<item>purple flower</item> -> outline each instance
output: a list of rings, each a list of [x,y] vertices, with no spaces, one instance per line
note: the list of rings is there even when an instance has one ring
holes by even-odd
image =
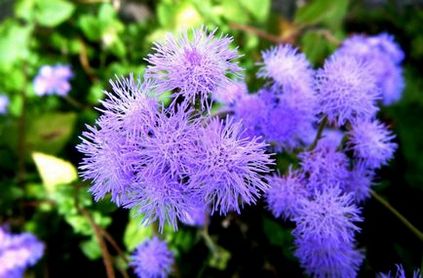
[[[62,96],[67,95],[71,88],[69,81],[73,76],[70,66],[66,65],[56,65],[54,66],[46,65],[41,67],[38,73],[33,82],[34,89],[35,93],[39,96],[56,94]]]
[[[242,98],[246,97],[248,93],[248,89],[246,83],[243,81],[238,81],[236,82],[232,82],[224,86],[219,87],[214,93],[213,96],[214,100],[218,101],[226,106],[231,106],[235,104],[236,102],[241,101]]]
[[[8,96],[4,95],[0,95],[0,115],[2,115],[7,113],[10,100],[9,100]]]
[[[313,71],[310,64],[304,54],[297,52],[299,50],[288,44],[286,45],[280,45],[262,52],[263,62],[260,63],[261,67],[257,75],[259,77],[273,79],[276,84],[284,87],[294,87],[303,90],[308,90],[312,87],[313,79],[312,80]]]
[[[257,138],[248,138],[242,137],[243,130],[241,124],[227,117],[225,122],[213,118],[200,136],[201,145],[203,149],[200,156],[197,158],[198,168],[198,173],[193,177],[192,186],[200,186],[200,192],[206,202],[211,204],[212,208],[212,212],[219,210],[220,214],[225,214],[230,211],[235,211],[239,213],[243,203],[250,204],[255,203],[261,192],[267,189],[268,185],[261,175],[270,172],[269,166],[274,162],[265,151],[267,145],[263,143],[259,142]]]
[[[134,267],[136,275],[141,278],[163,278],[168,276],[171,271],[171,268],[174,262],[174,257],[173,253],[169,249],[165,242],[162,241],[155,237],[150,240],[147,240],[137,247],[134,253],[131,257],[130,265]]]
[[[393,143],[394,136],[383,124],[376,120],[374,121],[355,122],[348,134],[349,136],[349,146],[354,152],[355,157],[363,161],[366,166],[373,169],[379,168],[387,163],[392,158],[398,144]]]
[[[257,94],[247,94],[234,103],[233,111],[234,109],[234,118],[239,121],[241,121],[245,131],[243,135],[250,138],[255,137],[263,136],[263,127],[264,123],[267,119],[267,109],[266,104],[261,97]]]
[[[375,175],[374,171],[370,169],[361,161],[358,161],[350,173],[350,175],[344,189],[347,192],[351,192],[355,198],[356,202],[360,202],[370,197],[370,189],[373,184],[373,180]]]
[[[323,140],[327,142],[329,142],[330,145],[336,146],[340,146],[344,137],[344,133],[342,131],[335,129],[325,129],[323,132],[322,138],[324,138]]]
[[[337,151],[337,146],[335,141],[325,138],[321,138],[316,147],[312,150],[301,153],[298,156],[300,160],[301,170],[306,178],[306,186],[309,192],[320,191],[324,190],[327,186],[338,186],[343,189],[349,177],[348,164],[349,163],[348,159],[344,153]]]
[[[268,178],[269,182],[270,188],[266,193],[266,198],[268,206],[270,210],[275,217],[282,217],[285,219],[290,219],[297,215],[297,210],[301,199],[306,198],[307,192],[304,185],[299,173],[290,170],[288,174],[282,177],[278,175],[274,175]]]
[[[0,227],[0,277],[23,277],[25,269],[36,264],[37,261],[42,257],[44,250],[44,245],[33,235],[29,233],[24,233],[15,235],[8,233],[5,229]]]
[[[300,199],[297,213],[293,220],[296,224],[293,234],[295,240],[296,248],[295,254],[299,259],[302,266],[308,275],[316,277],[356,277],[356,273],[363,259],[363,255],[359,251],[355,249],[354,238],[354,233],[360,230],[354,223],[362,221],[359,210],[353,203],[353,196],[350,194],[342,194],[338,187],[328,187],[318,193],[311,199]]]
[[[402,70],[400,64],[404,57],[404,53],[401,49],[398,44],[395,43],[392,36],[383,32],[381,35],[367,37],[359,35],[353,36],[344,41],[342,47],[337,51],[343,54],[355,57],[364,61],[372,65],[376,79],[377,85],[380,89],[382,93],[382,100],[385,105],[389,105],[397,101],[401,98],[402,92],[404,88],[404,82],[402,74]]]
[[[233,39],[227,36],[221,37],[215,37],[216,30],[208,33],[205,28],[192,30],[192,34],[185,33],[177,37],[168,35],[165,41],[161,43],[155,43],[154,49],[156,53],[148,55],[146,60],[151,64],[147,67],[145,77],[154,79],[158,86],[158,91],[176,90],[176,96],[182,96],[188,101],[193,103],[199,98],[202,108],[210,109],[210,103],[207,101],[209,94],[213,93],[220,87],[225,87],[232,82],[229,77],[234,76],[238,76],[241,69],[235,61],[239,56],[236,49],[231,49],[230,45]]]
[[[379,278],[405,278],[407,277],[404,269],[403,266],[398,264],[397,266],[396,264],[396,271],[393,275],[391,272],[385,273],[387,274],[381,273],[380,273],[376,276]],[[416,269],[413,273],[412,277],[411,275],[410,277],[416,278],[420,278],[422,277],[419,269]]]
[[[188,211],[187,215],[183,218],[181,220],[183,223],[190,226],[201,227],[205,226],[208,220],[208,217],[209,211],[208,207],[203,204],[197,204],[199,205],[193,207],[192,209]]]
[[[339,53],[332,56],[325,62],[324,67],[317,72],[315,80],[315,87],[318,94],[320,112],[328,118],[329,122],[339,126],[344,125],[347,121],[366,120],[373,118],[378,109],[375,105],[376,100],[380,98],[380,92],[376,85],[376,79],[374,75],[374,70],[371,64],[342,53]]]

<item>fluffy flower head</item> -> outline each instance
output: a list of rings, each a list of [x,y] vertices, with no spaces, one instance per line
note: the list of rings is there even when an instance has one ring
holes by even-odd
[[[236,50],[230,49],[230,45],[233,39],[227,36],[221,37],[215,37],[216,30],[208,32],[203,28],[194,30],[191,34],[185,33],[176,37],[172,35],[168,35],[165,41],[161,43],[156,43],[154,48],[155,53],[148,56],[146,60],[150,63],[146,70],[145,77],[154,79],[157,83],[159,91],[176,90],[176,96],[181,95],[190,102],[194,102],[198,99],[200,100],[202,107],[211,107],[207,99],[210,93],[214,93],[218,88],[227,86],[231,81],[229,77],[232,75],[238,76],[241,69],[235,61],[239,56]]]
[[[5,95],[0,95],[0,115],[5,114],[6,114],[8,109],[9,103],[10,102],[8,97]]]
[[[315,82],[315,87],[318,95],[320,112],[327,117],[330,123],[334,123],[339,126],[344,125],[347,121],[360,120],[366,120],[370,119],[374,116],[378,109],[374,104],[379,97],[379,90],[376,85],[376,81],[373,70],[370,64],[344,54],[335,54],[326,61],[323,68],[317,71]]]
[[[174,257],[173,253],[169,250],[166,243],[160,240],[156,236],[150,240],[147,240],[139,246],[131,257],[131,265],[135,268],[135,272],[139,278],[163,278],[168,276],[171,271],[171,268],[174,262]]]

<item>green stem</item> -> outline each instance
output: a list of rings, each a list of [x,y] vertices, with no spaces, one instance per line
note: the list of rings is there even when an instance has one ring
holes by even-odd
[[[378,201],[395,215],[407,228],[411,231],[422,241],[423,241],[423,233],[410,222],[400,213],[378,194],[375,191],[371,190],[371,195]]]
[[[203,231],[202,229],[201,234],[205,242],[205,243],[209,249],[213,254],[216,254],[218,251],[216,245],[213,240],[210,236],[208,232],[208,225],[205,225]]]
[[[310,146],[308,150],[310,151],[314,149],[316,146],[319,140],[322,136],[322,134],[328,122],[328,120],[326,116],[321,120],[321,121],[315,138],[313,142]]]

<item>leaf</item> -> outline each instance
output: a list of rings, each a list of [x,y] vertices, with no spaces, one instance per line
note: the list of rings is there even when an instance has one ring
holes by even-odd
[[[128,251],[132,251],[141,243],[145,240],[149,238],[153,235],[152,228],[151,226],[145,226],[141,225],[141,221],[138,216],[137,218],[135,215],[134,211],[131,211],[130,218],[125,230],[124,234],[123,241]]]
[[[231,257],[231,253],[225,249],[219,246],[215,246],[217,247],[215,251],[216,252],[213,252],[208,262],[209,266],[217,269],[222,270],[226,269],[227,264],[229,260]]]
[[[83,253],[91,260],[95,260],[101,257],[101,250],[99,245],[95,237],[93,236],[88,240],[81,242],[80,247]]]
[[[240,3],[254,18],[255,19],[260,22],[263,22],[268,18],[270,10],[271,2],[270,0],[240,0]]]
[[[71,137],[76,119],[76,113],[47,113],[40,115],[36,115],[29,118],[27,134],[27,146],[30,151],[36,151],[51,154],[57,154],[65,145]]]
[[[77,179],[77,171],[75,167],[69,162],[59,158],[49,155],[37,152],[33,152],[32,156],[43,183],[48,193],[51,194],[55,192],[55,186],[62,184],[69,184]]]
[[[315,0],[297,10],[294,18],[294,22],[298,24],[304,24],[308,25],[323,24],[332,30],[336,30],[340,28],[343,20],[348,10],[349,0],[339,0],[335,1],[331,0]]]
[[[29,45],[30,37],[32,30],[32,26],[21,26],[14,21],[10,20],[10,21],[3,22],[0,26],[0,68],[6,72],[19,62],[28,58],[29,56]]]
[[[34,12],[36,21],[41,25],[47,27],[54,27],[59,25],[71,17],[75,9],[75,5],[70,2],[63,0],[47,0],[49,1],[41,0],[37,0],[36,3]]]

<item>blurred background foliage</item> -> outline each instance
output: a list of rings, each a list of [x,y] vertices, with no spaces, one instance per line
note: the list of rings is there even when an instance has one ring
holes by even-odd
[[[35,277],[104,277],[105,273],[96,233],[100,231],[109,247],[115,265],[123,277],[128,269],[124,258],[141,242],[154,233],[152,227],[142,227],[134,213],[117,209],[106,199],[95,204],[86,189],[90,186],[78,179],[76,167],[81,158],[75,148],[85,123],[92,124],[97,116],[96,107],[109,87],[108,80],[117,75],[142,75],[146,57],[154,41],[162,39],[167,32],[174,32],[201,25],[232,35],[243,56],[241,60],[250,90],[254,91],[262,84],[255,76],[261,51],[277,43],[293,43],[303,51],[317,68],[345,37],[355,33],[376,34],[386,31],[394,35],[407,55],[404,64],[406,87],[402,100],[394,105],[383,109],[380,116],[394,129],[400,146],[392,163],[380,171],[376,189],[419,228],[423,228],[423,80],[421,76],[423,64],[423,2],[408,0],[364,0],[360,1],[334,0],[165,0],[125,1],[77,0],[0,0],[0,90],[10,98],[9,114],[0,116],[0,223],[18,231],[27,230],[36,233],[47,245],[44,259],[28,275]],[[266,210],[263,202],[254,207],[247,207],[241,215],[213,216],[210,220],[209,234],[218,245],[211,253],[201,236],[205,231],[185,226],[176,232],[166,229],[163,235],[177,256],[176,276],[233,277],[302,276],[302,272],[292,253],[293,247],[289,224],[273,218]],[[358,245],[365,248],[367,256],[359,276],[374,276],[374,272],[387,271],[396,263],[403,263],[408,270],[422,265],[422,244],[399,221],[377,202],[370,200],[364,206],[364,219]],[[32,82],[40,67],[47,64],[70,64],[75,74],[70,94],[65,97],[35,95]],[[288,160],[282,157],[279,164],[287,166]]]

